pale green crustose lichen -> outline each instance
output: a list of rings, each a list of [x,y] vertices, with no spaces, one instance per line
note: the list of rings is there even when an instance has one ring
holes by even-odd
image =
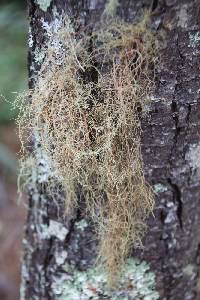
[[[47,11],[47,10],[50,5],[52,0],[36,0],[36,2],[40,7],[43,11]]]
[[[200,39],[200,33],[199,31],[195,33],[189,33],[189,44],[188,46],[193,48],[194,49],[193,51],[193,55],[199,55],[199,51]]]
[[[121,275],[121,279],[118,286],[116,290],[112,290],[107,287],[107,278],[105,273],[98,267],[91,268],[84,272],[78,271],[69,267],[67,270],[68,274],[60,277],[54,282],[52,287],[54,292],[57,296],[57,300],[89,300],[87,299],[96,300],[100,299],[121,300],[137,300],[141,299],[148,300],[155,300],[159,299],[159,295],[157,291],[155,291],[155,277],[154,273],[150,271],[149,265],[145,262],[140,262],[139,260],[131,258],[128,261]]]
[[[41,225],[41,232],[42,238],[47,239],[49,239],[51,237],[55,237],[61,241],[64,241],[68,233],[68,229],[61,223],[50,219],[49,226],[45,224]]]
[[[88,225],[87,221],[84,219],[80,220],[80,221],[75,223],[76,228],[81,230],[84,231],[84,230]]]
[[[155,184],[153,188],[154,188],[155,193],[159,193],[166,192],[167,191],[167,187],[160,183],[156,183],[158,184]]]
[[[189,33],[190,44],[192,48],[193,47],[194,48],[199,45],[200,41],[200,32],[196,32],[195,34]]]

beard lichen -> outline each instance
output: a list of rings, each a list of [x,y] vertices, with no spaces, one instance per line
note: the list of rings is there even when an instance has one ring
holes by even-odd
[[[100,24],[90,37],[83,32],[77,34],[69,20],[65,19],[55,38],[59,41],[62,49],[62,58],[52,50],[52,46],[48,48],[37,79],[34,89],[30,90],[20,101],[21,109],[18,120],[21,140],[25,148],[31,132],[40,148],[48,159],[49,167],[53,176],[48,179],[49,190],[53,191],[52,185],[59,181],[66,195],[66,214],[70,214],[79,204],[80,197],[86,202],[86,210],[94,222],[99,240],[98,262],[103,265],[108,275],[108,279],[111,285],[116,281],[132,248],[142,246],[142,239],[146,230],[146,219],[153,209],[154,203],[154,196],[151,188],[144,178],[141,150],[141,118],[145,116],[145,110],[154,87],[155,39],[151,31],[148,27],[148,14],[145,14],[140,22],[132,24],[116,19],[112,19]],[[23,165],[30,160],[30,155],[23,146]],[[28,98],[31,103],[26,103]]]

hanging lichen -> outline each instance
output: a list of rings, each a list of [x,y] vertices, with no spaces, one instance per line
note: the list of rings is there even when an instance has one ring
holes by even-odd
[[[83,32],[76,34],[69,20],[66,17],[57,33],[53,35],[54,45],[58,43],[62,50],[62,55],[58,55],[57,50],[53,50],[51,39],[34,89],[29,91],[30,105],[25,104],[27,97],[23,97],[21,104],[21,112],[18,120],[22,142],[25,148],[31,132],[40,148],[45,153],[52,176],[48,178],[49,191],[53,197],[55,181],[61,183],[66,195],[66,214],[78,207],[80,195],[85,200],[87,212],[94,221],[96,225],[99,242],[99,261],[106,269],[110,284],[115,283],[132,247],[142,247],[142,239],[146,229],[145,219],[153,209],[154,199],[152,191],[144,177],[141,150],[141,124],[140,120],[145,114],[145,109],[154,86],[153,72],[155,61],[155,40],[152,32],[148,29],[149,15],[145,13],[142,19],[138,24],[130,24],[117,19],[112,19],[99,24],[98,29],[92,35],[88,36]],[[23,147],[25,167],[30,155]]]

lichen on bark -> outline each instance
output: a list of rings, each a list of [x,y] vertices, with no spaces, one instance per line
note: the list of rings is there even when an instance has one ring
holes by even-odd
[[[35,0],[36,2],[43,11],[47,11],[47,10],[50,5],[52,0]]]
[[[75,29],[69,17],[57,14],[53,22],[49,24],[43,20],[42,25],[48,37],[48,42],[45,49],[41,48],[38,55],[38,47],[35,48],[35,61],[42,64],[34,87],[22,100],[21,108],[18,120],[23,147],[30,138],[27,134],[32,131],[35,141],[33,152],[33,159],[32,174],[36,165],[50,169],[45,184],[50,197],[57,196],[55,190],[55,181],[61,185],[66,198],[66,212],[68,217],[78,207],[80,197],[84,198],[87,213],[95,224],[99,245],[98,261],[106,268],[110,284],[116,282],[121,269],[130,253],[132,247],[142,247],[142,241],[146,228],[146,219],[153,210],[154,200],[152,189],[146,181],[143,172],[143,163],[141,153],[141,123],[137,108],[140,107],[140,114],[145,117],[145,108],[153,91],[154,83],[153,71],[156,60],[156,47],[155,38],[152,32],[148,27],[151,15],[146,11],[139,21],[133,24],[124,21],[118,18],[111,18],[105,22],[100,21],[97,28],[91,36],[82,30],[80,39],[76,37]],[[25,151],[22,170],[30,168],[30,154]],[[92,68],[99,80],[87,80]],[[28,107],[24,105],[27,97],[32,99]],[[88,50],[92,38],[93,50]],[[38,175],[39,183],[42,174]],[[37,156],[40,152],[43,158]],[[94,60],[99,63],[94,65]],[[107,8],[103,11],[107,13]]]
[[[146,177],[154,186],[157,196],[157,203],[153,218],[148,221],[150,229],[144,241],[144,249],[133,254],[148,262],[156,275],[156,288],[159,292],[161,299],[177,300],[188,299],[197,300],[200,296],[199,266],[200,262],[200,217],[199,195],[200,191],[198,173],[189,158],[192,148],[199,143],[200,120],[199,115],[199,59],[198,55],[199,49],[198,34],[199,30],[198,5],[198,0],[187,1],[183,0],[167,1],[153,1],[154,13],[152,27],[159,31],[164,32],[164,40],[161,44],[162,61],[157,74],[157,85],[156,94],[149,109],[151,117],[148,121],[143,121],[142,150]],[[52,283],[56,281],[56,287],[62,288],[68,279],[67,270],[63,272],[63,265],[70,263],[79,272],[87,273],[88,269],[92,268],[96,253],[95,234],[92,233],[93,228],[87,219],[87,227],[82,220],[80,226],[74,225],[84,218],[83,210],[76,211],[70,224],[69,230],[64,243],[54,236],[44,239],[36,232],[34,224],[39,222],[48,226],[49,219],[55,220],[65,225],[67,221],[60,219],[55,203],[33,195],[30,190],[30,210],[26,230],[24,288],[24,298],[37,300],[44,299],[53,299],[57,297],[52,289]],[[30,72],[31,76],[37,74],[38,66],[35,62],[34,49],[43,47],[48,39],[45,35],[46,32],[42,25],[45,22],[50,31],[54,29],[50,27],[55,17],[53,10],[56,6],[59,12],[65,11],[68,15],[69,11],[74,21],[78,15],[79,28],[88,26],[91,21],[93,28],[105,9],[105,1],[71,1],[55,0],[47,12],[42,11],[33,1],[29,1],[32,34],[30,40]],[[134,1],[119,1],[117,12],[121,17],[131,22],[137,17],[141,9],[150,5],[150,0],[136,0]],[[48,217],[38,218],[39,211],[48,211]],[[45,194],[44,190],[38,189],[37,195]],[[57,279],[62,277],[60,287]],[[181,21],[180,16],[185,16]],[[173,219],[169,216],[173,214]]]
[[[107,285],[106,273],[102,269],[95,267],[90,268],[85,272],[81,272],[76,270],[69,266],[63,265],[63,268],[67,271],[68,275],[64,275],[60,277],[56,278],[52,285],[57,300],[86,300],[90,299],[99,300],[97,299],[124,300],[141,300],[139,299],[148,300],[159,300],[159,294],[155,290],[155,275],[151,272],[149,267],[146,262],[141,262],[136,259],[129,259],[122,273],[121,279],[117,287],[112,291]]]

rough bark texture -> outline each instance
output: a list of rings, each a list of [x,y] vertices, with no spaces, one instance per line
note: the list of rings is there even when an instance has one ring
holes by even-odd
[[[199,136],[200,124],[200,86],[199,73],[200,35],[200,4],[198,0],[185,1],[181,0],[150,1],[146,0],[122,0],[118,9],[118,14],[125,19],[131,21],[138,13],[142,7],[151,7],[154,11],[152,26],[163,37],[160,46],[160,62],[157,69],[157,83],[156,94],[152,102],[149,120],[144,120],[143,128],[142,151],[144,160],[146,177],[155,189],[157,202],[154,214],[148,221],[149,225],[149,230],[144,242],[144,250],[133,251],[134,256],[149,263],[156,276],[156,289],[159,293],[159,299],[179,300],[200,299],[200,276],[199,272],[200,258],[200,207],[199,203],[200,187],[200,140]],[[72,275],[65,269],[66,264],[73,265],[76,270],[84,272],[93,265],[95,259],[96,245],[94,230],[85,218],[84,212],[79,209],[74,217],[66,220],[63,215],[63,202],[62,195],[56,202],[46,196],[37,177],[34,184],[30,191],[28,217],[24,242],[24,261],[22,271],[22,298],[34,300],[39,299],[73,299],[62,295],[61,287]],[[35,1],[28,2],[30,21],[30,45],[29,54],[30,86],[34,85],[34,79],[40,67],[40,61],[37,57],[39,49],[45,45],[47,39],[42,20],[49,23],[53,21],[55,8],[60,14],[62,10],[73,18],[79,18],[81,25],[94,24],[100,17],[105,5],[105,0],[89,0],[75,1],[71,0]],[[45,176],[45,164],[41,158],[39,162],[40,172],[38,176]],[[79,299],[133,299],[131,298],[110,298],[99,294],[99,298],[72,298]],[[151,296],[143,299],[155,299]],[[137,295],[134,299],[142,299]]]

